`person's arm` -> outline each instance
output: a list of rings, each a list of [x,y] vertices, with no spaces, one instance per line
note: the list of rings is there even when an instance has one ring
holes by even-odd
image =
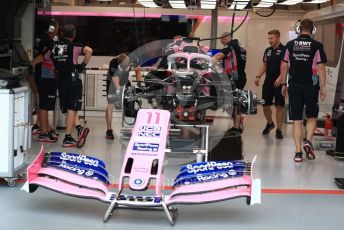
[[[213,59],[218,62],[219,61],[225,58],[225,55],[221,52],[217,53],[217,54],[213,56]]]
[[[282,90],[281,92],[284,97],[288,96],[287,95],[287,76],[289,69],[290,53],[288,48],[289,43],[287,43],[284,53],[281,63],[280,72],[280,85],[282,85]]]
[[[316,53],[317,64],[319,77],[320,83],[320,100],[323,101],[325,100],[326,96],[326,87],[325,89],[326,81],[326,76],[325,63],[327,62],[327,58],[322,44],[321,44],[318,51]]]
[[[136,79],[136,81],[141,82],[143,81],[142,73],[141,69],[142,70],[140,65],[134,68]]]
[[[320,63],[319,65],[318,63],[318,71],[320,82],[320,100],[323,101],[325,100],[326,96],[326,87],[325,89],[326,81],[326,74],[325,65],[324,63]]]
[[[281,92],[284,97],[286,97],[287,93],[287,75],[289,67],[288,62],[282,61],[281,65],[280,74],[281,79],[280,83],[282,86],[282,92]]]
[[[259,86],[259,83],[260,79],[266,71],[267,65],[267,63],[263,61],[260,66],[259,69],[257,76],[256,74],[255,85],[258,86]]]
[[[43,62],[44,59],[42,54],[40,54],[34,58],[30,63],[31,65],[35,65],[40,63]]]
[[[113,83],[116,90],[116,91],[120,89],[120,83],[119,76],[115,75],[113,77],[112,75],[112,79],[111,77]]]
[[[85,66],[87,65],[91,58],[93,51],[90,47],[86,46],[85,46],[82,51],[84,55],[83,64],[84,62]]]

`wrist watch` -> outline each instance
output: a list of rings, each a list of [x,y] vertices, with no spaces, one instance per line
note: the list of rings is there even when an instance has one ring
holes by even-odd
[[[282,86],[286,86],[288,84],[286,83],[281,83]]]

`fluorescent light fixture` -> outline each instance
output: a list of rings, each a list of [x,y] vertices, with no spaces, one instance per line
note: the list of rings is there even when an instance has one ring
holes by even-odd
[[[306,3],[315,4],[319,4],[324,3],[329,1],[327,0],[313,0],[309,2],[303,2]]]
[[[152,0],[138,0],[139,3],[143,6],[149,8],[155,8],[160,7]]]
[[[299,3],[303,2],[303,0],[287,0],[287,1],[279,3],[277,4],[284,5],[295,5]]]
[[[253,7],[258,8],[268,8],[272,6],[273,6],[274,3],[270,2],[265,2],[266,1],[264,0],[264,3],[263,1],[259,2],[258,4]]]
[[[260,3],[277,3],[278,0],[261,0],[263,1],[259,2]]]
[[[172,8],[179,9],[185,9],[187,8],[184,1],[182,0],[169,0],[169,4],[170,4]]]
[[[233,9],[239,10],[244,9],[248,4],[248,2],[244,2],[240,1],[242,2],[235,2],[237,1],[233,2],[229,8],[230,9],[235,10]]]
[[[216,7],[216,5],[217,1],[215,0],[201,0],[201,4],[199,5],[201,5],[201,9],[215,9]]]

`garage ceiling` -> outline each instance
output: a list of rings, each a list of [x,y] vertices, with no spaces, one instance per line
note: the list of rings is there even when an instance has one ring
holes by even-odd
[[[286,0],[221,0],[51,0],[51,5],[87,6],[118,7],[125,7],[132,6],[132,1],[134,1],[135,7],[144,7],[143,5],[148,2],[148,6],[151,6],[151,3],[160,7],[165,8],[177,8],[172,6],[177,6],[173,3],[178,3],[183,2],[187,8],[203,8],[202,2],[210,2],[210,4],[217,4],[216,6],[220,8],[233,10],[235,6],[237,10],[244,3],[244,10],[255,8],[261,6],[265,7],[266,10],[276,7],[276,9],[287,10],[297,10],[310,11],[329,6],[329,5],[341,2],[343,2],[343,0]],[[326,1],[326,2],[319,4],[313,4],[315,3]],[[250,1],[248,5],[246,1]]]

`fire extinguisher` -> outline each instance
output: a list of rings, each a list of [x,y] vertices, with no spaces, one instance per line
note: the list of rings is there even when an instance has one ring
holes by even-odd
[[[333,124],[331,117],[328,113],[325,117],[324,115],[324,135],[327,136],[332,136],[332,132]]]

